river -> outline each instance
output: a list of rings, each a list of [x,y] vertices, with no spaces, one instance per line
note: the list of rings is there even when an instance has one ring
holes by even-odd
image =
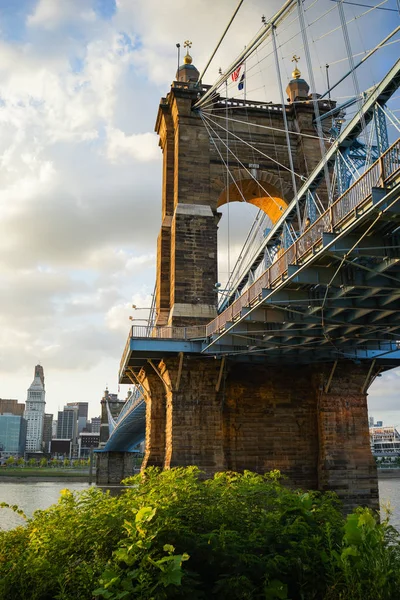
[[[25,513],[28,517],[32,516],[35,510],[48,508],[51,504],[57,503],[61,490],[67,488],[72,491],[77,490],[83,490],[88,488],[90,484],[83,482],[70,482],[66,481],[56,482],[10,482],[0,482],[0,502],[5,502],[11,505],[18,505]],[[398,479],[379,479],[379,486],[381,505],[390,503],[392,510],[391,523],[400,530],[400,478]],[[25,523],[24,519],[9,509],[0,509],[0,529],[10,529]]]

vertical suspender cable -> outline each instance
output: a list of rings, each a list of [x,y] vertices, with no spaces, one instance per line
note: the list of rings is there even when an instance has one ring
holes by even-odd
[[[352,77],[353,81],[354,89],[357,97],[358,111],[360,115],[360,119],[362,127],[364,134],[365,142],[367,146],[366,131],[366,124],[364,116],[361,112],[362,102],[358,80],[357,75],[355,71],[355,67],[347,25],[344,10],[343,4],[343,0],[340,0],[337,5],[342,28],[345,45]]]
[[[319,105],[316,96],[316,91],[315,82],[311,59],[305,23],[303,0],[297,0],[297,5],[300,25],[303,43],[306,59],[309,78],[312,94],[312,99],[315,116],[320,148],[321,152],[321,157],[323,158],[326,150],[323,139],[323,132],[320,118]],[[331,190],[329,173],[327,164],[325,160],[324,169],[325,181],[330,203],[332,199],[330,195]]]
[[[225,84],[226,94],[226,101],[225,105],[226,109],[226,163],[226,189],[227,211],[227,225],[228,233],[227,256],[228,274],[227,281],[229,281],[231,273],[230,270],[230,218],[229,195],[229,184],[230,186],[229,177],[229,141],[228,118],[228,82],[226,79]]]
[[[300,212],[299,208],[297,188],[294,171],[293,159],[292,155],[290,138],[289,134],[285,103],[284,98],[281,77],[276,40],[276,27],[272,26],[272,39],[275,58],[278,85],[280,93],[286,140],[288,151],[288,156],[295,202],[296,202],[296,209],[298,222],[299,232],[303,231],[302,230]]]

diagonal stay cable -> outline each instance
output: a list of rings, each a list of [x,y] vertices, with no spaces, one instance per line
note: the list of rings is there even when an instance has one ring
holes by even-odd
[[[242,198],[243,203],[247,201],[236,181],[228,166],[223,157],[216,143],[211,134],[208,125],[203,118],[203,122],[209,135],[209,137],[213,144],[218,154],[230,177],[235,185],[237,190]],[[244,258],[241,253],[240,253],[233,270],[228,280],[227,285],[228,289],[231,280],[240,261]],[[251,229],[245,241],[244,247],[248,241],[251,234]],[[260,208],[257,214],[255,221],[256,221],[262,211]],[[227,294],[224,295],[227,296]]]
[[[305,179],[300,175],[265,153],[256,147],[247,142],[242,138],[238,136],[232,132],[230,132],[231,135],[240,141],[247,146],[251,148],[272,162],[278,165],[283,169],[291,173],[292,173],[303,181]],[[209,121],[226,132],[226,128],[217,122],[212,119],[207,115],[204,114],[204,117]]]
[[[285,133],[285,129],[279,128],[274,127],[251,122],[233,118],[232,117],[227,119],[229,121],[230,121],[242,124],[247,124],[253,127],[258,127],[258,128],[270,130],[282,133]],[[315,135],[307,134],[295,131],[288,131],[289,135],[293,135],[307,138],[318,139],[319,136]],[[202,111],[208,115],[213,115],[214,118],[226,120],[226,119],[226,118],[220,115],[215,115],[211,108],[211,110],[204,110]],[[326,140],[329,137],[324,136]],[[242,106],[237,108],[243,108]]]
[[[262,185],[254,175],[249,170],[231,149],[227,146],[225,142],[218,134],[210,124],[210,127],[214,134],[219,140],[229,151],[233,156],[240,166],[250,175],[251,179],[255,181],[261,188],[265,192],[266,196],[270,198],[281,211],[283,207],[271,196],[271,195]],[[225,130],[225,129],[217,123],[213,123],[221,127]],[[202,116],[202,119],[207,118]],[[209,122],[213,120],[208,119]]]
[[[261,213],[265,215],[260,208],[247,237],[241,252],[237,260],[231,275],[226,285],[227,288],[233,288],[240,279],[241,277],[241,273],[236,274],[236,271],[239,271],[239,264],[243,262],[251,251],[251,247],[254,242],[255,237],[258,230],[254,230],[252,238],[250,239],[251,234]],[[234,177],[230,171],[215,141],[210,134],[210,127],[220,141],[224,142],[211,126],[208,126],[205,120],[203,119],[204,124],[209,135],[223,163],[228,170],[229,174],[241,196],[243,201],[247,202]],[[251,264],[254,257],[254,253],[246,264],[246,269]],[[269,195],[269,194],[257,180],[258,185],[262,188],[265,193]],[[260,229],[263,223],[263,218],[258,225],[258,229]],[[225,298],[229,297],[230,290],[229,293],[225,293]],[[280,205],[276,205],[281,209]],[[246,248],[246,244],[248,244],[248,248]],[[247,172],[250,172],[245,168]]]

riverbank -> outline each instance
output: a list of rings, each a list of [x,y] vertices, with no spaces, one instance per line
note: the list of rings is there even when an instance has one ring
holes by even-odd
[[[53,468],[49,469],[43,468],[30,469],[22,468],[8,468],[1,472],[0,470],[0,482],[13,481],[27,481],[31,482],[40,481],[57,481],[67,479],[70,481],[89,481],[89,470],[87,469],[80,470],[70,469],[59,469]]]
[[[395,468],[397,469],[377,469],[378,477],[378,478],[383,479],[391,479],[400,478],[400,468]]]

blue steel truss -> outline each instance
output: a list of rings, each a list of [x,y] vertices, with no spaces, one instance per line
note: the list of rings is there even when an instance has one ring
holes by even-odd
[[[378,154],[384,153],[389,147],[389,141],[387,127],[386,117],[384,111],[382,107],[383,103],[377,102],[374,108],[374,123],[376,132],[377,144],[377,150]]]
[[[135,386],[130,396],[125,403],[118,417],[115,421],[108,410],[108,416],[110,436],[101,452],[114,451],[138,452],[137,446],[144,441],[145,433],[145,428],[146,408],[143,390],[139,386]]]
[[[365,144],[356,138],[351,145],[342,152],[338,152],[336,157],[335,168],[338,196],[342,195],[349,187],[353,181],[357,179],[359,175],[358,171],[369,165],[367,163],[370,158],[373,162],[379,157],[380,153],[377,145],[372,145],[369,150]],[[376,111],[374,111],[374,119],[375,117]],[[389,146],[387,145],[386,150]]]
[[[364,128],[373,120],[377,104],[384,105],[400,87],[400,58],[388,72],[380,83],[376,85],[364,100],[358,111],[348,123],[343,127],[338,136],[314,170],[298,191],[297,201],[302,208],[306,202],[308,193],[314,194],[324,177],[324,169],[326,164],[329,168],[334,168],[339,152],[344,156],[349,150],[351,159],[365,162],[366,151],[361,142],[357,139]],[[272,247],[281,240],[285,221],[295,220],[296,206],[296,199],[293,199],[279,221],[275,223],[263,240],[258,251],[250,262],[245,270],[241,273],[235,286],[227,296],[224,308],[234,300],[238,290],[242,290],[248,278],[250,271],[254,271],[262,259],[265,247]],[[343,185],[348,190],[347,179],[343,173]],[[372,155],[378,158],[379,153]]]

